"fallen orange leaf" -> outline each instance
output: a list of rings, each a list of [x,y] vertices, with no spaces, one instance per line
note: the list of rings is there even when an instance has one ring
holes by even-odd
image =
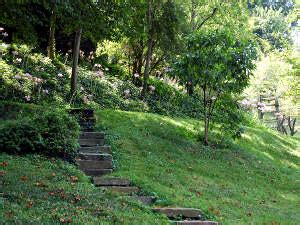
[[[5,162],[1,162],[0,165],[1,166],[5,167],[8,166],[8,162],[4,161]]]

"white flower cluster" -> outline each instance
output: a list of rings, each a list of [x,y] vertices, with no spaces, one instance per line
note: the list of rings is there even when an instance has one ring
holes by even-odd
[[[150,93],[154,93],[155,89],[156,88],[152,85],[151,85],[147,88],[149,88]]]
[[[98,78],[104,78],[104,74],[102,65],[100,64],[95,64],[94,67],[96,71],[95,74]],[[108,68],[103,69],[106,71],[108,71]]]
[[[4,31],[4,28],[2,27],[0,27],[0,33],[3,37],[7,37],[8,35],[8,33]]]
[[[84,95],[83,98],[84,103],[87,104],[91,101],[92,101],[93,95],[91,94],[87,95]]]
[[[130,96],[130,90],[129,89],[125,89],[127,90],[124,90],[124,93],[123,91],[125,98],[129,98]]]

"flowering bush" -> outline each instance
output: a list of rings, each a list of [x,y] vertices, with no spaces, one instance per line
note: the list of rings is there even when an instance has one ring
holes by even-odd
[[[2,43],[0,48],[2,57],[0,60],[0,99],[5,100],[10,100],[22,102],[27,102],[40,103],[44,101],[49,102],[54,102],[58,99],[66,99],[67,88],[68,76],[66,75],[66,71],[54,65],[50,59],[39,54],[31,54],[31,48],[24,45],[19,46],[15,45],[9,45]]]

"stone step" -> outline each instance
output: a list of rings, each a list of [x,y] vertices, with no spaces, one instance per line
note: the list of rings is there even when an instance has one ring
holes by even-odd
[[[128,186],[130,185],[130,181],[126,179],[122,178],[117,178],[101,177],[93,177],[93,183],[97,186]]]
[[[111,148],[111,147],[107,145],[102,145],[104,146],[99,146],[85,147],[81,147],[78,149],[79,153],[106,153],[110,154],[112,153]]]
[[[77,157],[76,156],[76,160],[97,160],[99,161],[108,160],[112,161],[112,156],[111,154],[103,153],[105,154],[101,153],[79,153]]]
[[[111,169],[82,169],[84,173],[88,176],[99,176],[106,175],[112,173],[113,170]]]
[[[171,218],[176,218],[181,217],[186,218],[201,219],[202,217],[202,213],[199,209],[191,208],[171,208],[166,207],[162,208],[154,208],[153,210],[156,212],[164,214],[168,217]]]
[[[83,170],[98,169],[112,169],[113,167],[113,165],[112,160],[78,160],[76,161],[79,165],[79,168]]]
[[[93,117],[94,115],[94,110],[92,109],[87,109],[77,108],[73,108],[75,109],[70,109],[69,112],[71,115],[76,115],[82,117]]]
[[[174,221],[174,224],[179,225],[220,225],[220,223],[212,221],[207,221],[191,220],[185,220],[183,221]]]
[[[87,122],[79,122],[79,123],[81,130],[94,131],[95,123]]]
[[[103,132],[82,132],[80,135],[80,139],[104,139],[104,135],[105,136]]]
[[[96,122],[96,118],[94,117],[82,117],[80,118],[79,119],[79,123],[84,122],[92,123],[95,124]]]
[[[86,147],[99,146],[103,146],[105,142],[104,139],[79,139],[79,141],[78,141],[81,147]]]
[[[80,127],[80,131],[85,132],[93,132],[94,131],[94,127]]]
[[[134,186],[106,186],[105,188],[108,190],[115,192],[127,194],[137,193],[139,190],[139,188]]]
[[[132,196],[132,198],[136,200],[141,202],[146,205],[151,205],[155,203],[156,199],[155,197],[149,196]]]

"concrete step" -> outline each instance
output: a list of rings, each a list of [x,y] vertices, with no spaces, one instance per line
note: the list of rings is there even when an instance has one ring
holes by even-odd
[[[93,183],[97,186],[128,186],[130,185],[130,181],[126,179],[120,178],[115,178],[99,177],[93,177]]]
[[[176,218],[181,217],[186,218],[197,219],[201,219],[202,217],[202,213],[199,209],[191,208],[170,208],[167,207],[163,208],[155,208],[153,209],[154,211],[159,213],[164,214],[168,217],[171,218]]]
[[[104,135],[105,136],[103,132],[82,132],[80,135],[80,139],[104,139]]]
[[[85,174],[89,176],[99,176],[106,175],[112,173],[113,170],[111,169],[82,169]]]
[[[97,160],[99,161],[108,160],[112,161],[112,156],[111,154],[103,153],[79,153],[77,157],[76,156],[76,160]]]
[[[79,139],[79,143],[81,147],[86,147],[99,146],[103,146],[105,142],[104,139]]]
[[[112,153],[111,148],[111,147],[107,145],[102,145],[104,146],[99,146],[85,147],[81,147],[77,150],[79,150],[79,153],[106,153],[110,154]]]
[[[113,169],[112,160],[78,160],[76,161],[79,165],[79,168],[82,170],[99,169]]]
[[[108,190],[115,192],[127,194],[137,193],[139,190],[139,188],[134,186],[106,186],[108,187],[104,187]]]
[[[220,223],[212,221],[207,221],[191,220],[185,220],[183,221],[174,221],[174,224],[179,225],[220,225]]]
[[[149,196],[132,196],[132,198],[136,200],[141,202],[146,205],[151,205],[155,203],[156,199],[155,197]]]

